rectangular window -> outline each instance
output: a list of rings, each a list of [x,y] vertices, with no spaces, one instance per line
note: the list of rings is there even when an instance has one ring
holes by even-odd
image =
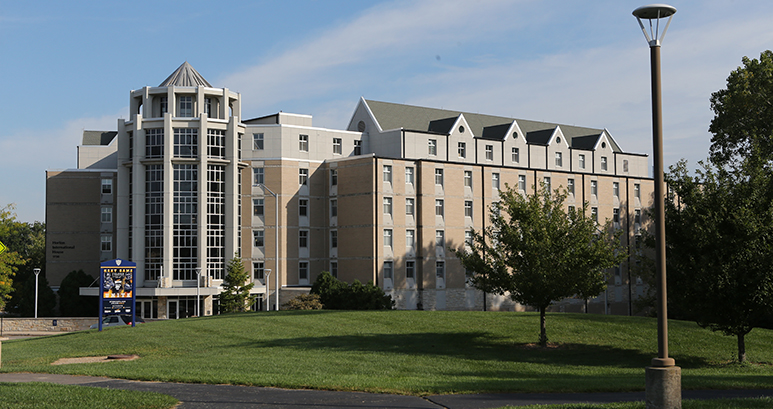
[[[101,238],[101,251],[106,252],[112,251],[112,236],[110,235],[102,235]]]
[[[337,231],[334,230],[330,232],[330,238],[331,248],[337,248],[338,244],[338,242]]]
[[[555,155],[555,166],[558,167],[562,167],[562,153],[560,152],[556,152]]]
[[[594,222],[598,223],[598,208],[596,207],[592,207],[591,210],[591,216],[594,221]]]
[[[615,226],[615,227],[619,227],[620,221],[620,209],[618,208],[614,208],[613,211],[613,222]]]
[[[385,215],[392,215],[392,198],[390,197],[384,197],[383,200],[383,211]]]
[[[473,241],[473,231],[471,230],[466,230],[465,233],[465,245],[470,246],[472,245]]]
[[[597,181],[591,181],[591,195],[597,196],[598,192]]]
[[[414,182],[414,168],[412,167],[406,167],[405,170],[405,176],[406,184],[413,184]]]
[[[492,185],[493,189],[495,189],[499,190],[500,188],[500,184],[499,173],[492,173]]]
[[[253,262],[253,278],[256,280],[262,280],[265,278],[264,263],[262,262]]]
[[[308,217],[308,199],[300,199],[298,200],[299,212],[299,216],[304,217]]]
[[[388,247],[392,247],[393,243],[392,238],[392,229],[384,229],[383,235],[384,239],[384,246]]]
[[[333,261],[333,262],[330,263],[330,271],[331,275],[335,278],[337,278],[338,270],[338,262]]]
[[[101,222],[104,223],[111,223],[112,221],[112,207],[104,206],[102,207],[101,208]]]
[[[543,182],[545,187],[549,194],[551,191],[551,178],[549,177],[544,177]]]
[[[640,184],[636,183],[635,185],[634,183],[634,195],[636,199],[641,199],[640,188]]]
[[[415,245],[415,231],[411,229],[407,230],[406,231],[406,247],[409,248],[413,248]]]
[[[443,261],[437,261],[436,264],[436,275],[438,279],[444,279],[445,275],[445,266]]]
[[[263,185],[264,183],[264,168],[260,167],[255,167],[257,168],[253,168],[253,184],[254,186]]]
[[[181,157],[194,158],[198,156],[198,129],[194,128],[173,128],[174,156],[177,157]]]
[[[575,186],[574,179],[568,179],[568,183],[567,190],[569,194],[574,195],[575,193]]]
[[[641,223],[641,211],[640,209],[636,209],[635,211],[634,222],[635,224],[640,225]]]
[[[581,169],[585,169],[585,155],[583,154],[579,154],[578,160],[579,162],[579,168]]]
[[[393,262],[391,261],[385,261],[384,264],[384,279],[394,280],[393,273]]]
[[[406,269],[406,278],[410,278],[411,279],[415,278],[415,262],[413,261],[406,261],[405,267]]]
[[[102,194],[112,194],[112,179],[104,179],[104,177],[101,181],[101,188]]]
[[[330,213],[331,217],[337,217],[337,201],[336,199],[332,199],[330,202]]]
[[[342,152],[342,139],[340,138],[333,138],[333,153],[336,154],[341,154]]]
[[[162,115],[168,112],[168,97],[162,97],[160,101],[160,109],[161,115]]]
[[[336,186],[337,184],[337,171],[336,169],[332,169],[331,168],[330,173],[331,186]]]
[[[519,163],[520,161],[519,148],[515,147],[513,147],[512,150],[512,157],[511,159],[513,163]]]
[[[467,187],[472,188],[472,171],[464,171],[464,186]]]
[[[305,230],[299,230],[299,247],[302,248],[307,248],[308,246],[308,237],[309,231]]]
[[[435,212],[436,216],[441,216],[441,218],[444,214],[444,201],[441,199],[436,199],[435,202]]]
[[[608,169],[607,162],[607,157],[603,156],[600,159],[600,166],[601,170],[605,171]]]
[[[299,279],[302,280],[307,281],[309,277],[308,274],[308,262],[299,262]]]
[[[179,99],[179,117],[193,117],[192,109],[192,105],[193,105],[191,96],[180,96]]]
[[[254,247],[263,247],[264,245],[264,231],[262,230],[254,230],[253,233],[254,243]]]
[[[518,187],[520,191],[526,191],[526,175],[519,175],[518,178]]]
[[[443,178],[444,174],[443,173],[443,169],[435,169],[435,184],[438,185],[442,186],[443,184]]]
[[[428,154],[432,156],[438,155],[437,154],[437,141],[434,139],[430,139],[428,142]]]
[[[383,181],[386,182],[391,183],[392,181],[392,166],[390,165],[383,165]]]
[[[225,130],[211,129],[207,129],[207,153],[208,157],[216,158],[225,159],[226,154],[225,149]]]
[[[472,217],[473,207],[473,202],[471,201],[465,201],[464,204],[464,211],[465,217]]]
[[[458,142],[458,154],[459,158],[466,158],[466,143],[464,142]]]
[[[570,213],[570,214],[574,212],[575,212],[575,206],[573,205],[569,205],[568,208],[568,213]]]
[[[299,169],[299,184],[302,185],[307,185],[308,181],[308,169]]]
[[[355,140],[354,143],[354,155],[361,155],[362,153],[362,141],[360,140]]]
[[[443,230],[436,230],[436,247],[441,247],[441,248],[445,247],[444,232]]]
[[[264,214],[264,199],[253,199],[253,215],[256,216],[263,216]]]
[[[264,148],[264,134],[262,133],[253,133],[253,149],[256,150],[263,150]]]
[[[415,200],[414,198],[407,198],[405,199],[405,203],[406,209],[405,207],[406,215],[414,216]]]
[[[309,139],[308,135],[304,135],[302,134],[300,135],[299,136],[299,150],[302,152],[308,152],[309,150]]]
[[[629,173],[629,164],[628,160],[623,160],[623,172],[627,173],[628,171]]]
[[[489,161],[492,161],[493,159],[493,145],[485,145],[485,159]]]
[[[617,182],[613,182],[613,196],[617,198],[619,198],[619,183]]]
[[[210,98],[205,98],[205,112],[208,117],[211,117],[212,115],[212,99]]]

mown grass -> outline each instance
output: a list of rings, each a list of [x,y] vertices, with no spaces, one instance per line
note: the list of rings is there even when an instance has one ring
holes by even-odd
[[[116,409],[130,408],[161,409],[171,408],[178,404],[178,400],[169,396],[157,393],[132,391],[68,385],[61,385],[33,382],[35,383],[0,383],[0,409],[10,408],[19,409],[82,409],[93,408]]]
[[[764,398],[747,398],[725,399],[701,400],[686,400],[682,401],[682,409],[768,409],[773,407],[773,398],[766,397]],[[514,406],[508,406],[498,409],[645,409],[645,402],[620,402],[622,403],[598,404],[572,404],[550,405],[533,405],[513,407]]]
[[[158,322],[98,332],[94,330],[33,339],[9,341],[3,344],[3,372],[23,371],[103,376],[142,380],[386,392],[418,395],[451,393],[632,391],[644,389],[644,368],[656,354],[656,320],[645,318],[571,314],[548,314],[548,334],[555,348],[542,349],[532,346],[538,335],[538,314],[527,313],[408,311],[282,311],[266,313],[251,313]],[[682,368],[682,384],[685,389],[769,388],[773,383],[773,331],[756,329],[747,336],[747,354],[753,364],[734,364],[735,339],[705,330],[690,322],[670,321],[670,354]],[[136,361],[50,366],[58,358],[110,354],[138,354],[141,358]]]

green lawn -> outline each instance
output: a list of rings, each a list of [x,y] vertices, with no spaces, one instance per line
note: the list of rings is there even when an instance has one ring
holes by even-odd
[[[99,332],[95,330],[3,343],[2,372],[24,371],[92,375],[143,380],[387,392],[421,395],[446,393],[611,391],[644,390],[644,368],[656,354],[656,320],[646,318],[572,314],[548,314],[548,337],[557,347],[544,350],[530,345],[538,339],[538,314],[530,313],[399,311],[283,311],[219,316],[149,323]],[[756,329],[747,336],[747,355],[754,364],[740,365],[732,362],[735,356],[735,339],[705,330],[690,322],[670,321],[670,352],[682,369],[682,384],[685,389],[724,388],[769,388],[773,383],[773,331]],[[112,354],[138,354],[141,358],[135,361],[53,366],[49,364],[59,358]]]
[[[46,383],[0,383],[0,409],[10,408],[19,409],[78,409],[91,408],[114,409],[131,408],[162,409],[171,408],[179,402],[170,396],[149,392],[142,392],[67,385],[58,385]]]

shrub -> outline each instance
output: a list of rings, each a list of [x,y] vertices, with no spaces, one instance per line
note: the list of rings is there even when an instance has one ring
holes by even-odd
[[[303,294],[305,295],[300,295],[292,299],[283,305],[282,307],[287,310],[318,310],[323,308],[323,304],[320,300],[320,296],[316,294]]]
[[[392,309],[394,305],[392,298],[371,282],[364,285],[358,280],[349,285],[333,277],[330,273],[325,271],[320,274],[312,286],[311,294],[318,294],[325,309],[356,310],[369,310]]]
[[[60,315],[66,317],[93,317],[99,315],[99,306],[98,297],[90,296],[81,296],[79,292],[79,287],[88,287],[95,283],[96,280],[81,269],[70,272],[62,281],[59,288],[60,306]]]

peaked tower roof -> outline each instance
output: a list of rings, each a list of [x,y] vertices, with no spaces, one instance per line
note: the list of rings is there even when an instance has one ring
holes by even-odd
[[[164,81],[158,87],[177,86],[201,86],[212,87],[212,85],[207,81],[186,61],[180,66]]]

